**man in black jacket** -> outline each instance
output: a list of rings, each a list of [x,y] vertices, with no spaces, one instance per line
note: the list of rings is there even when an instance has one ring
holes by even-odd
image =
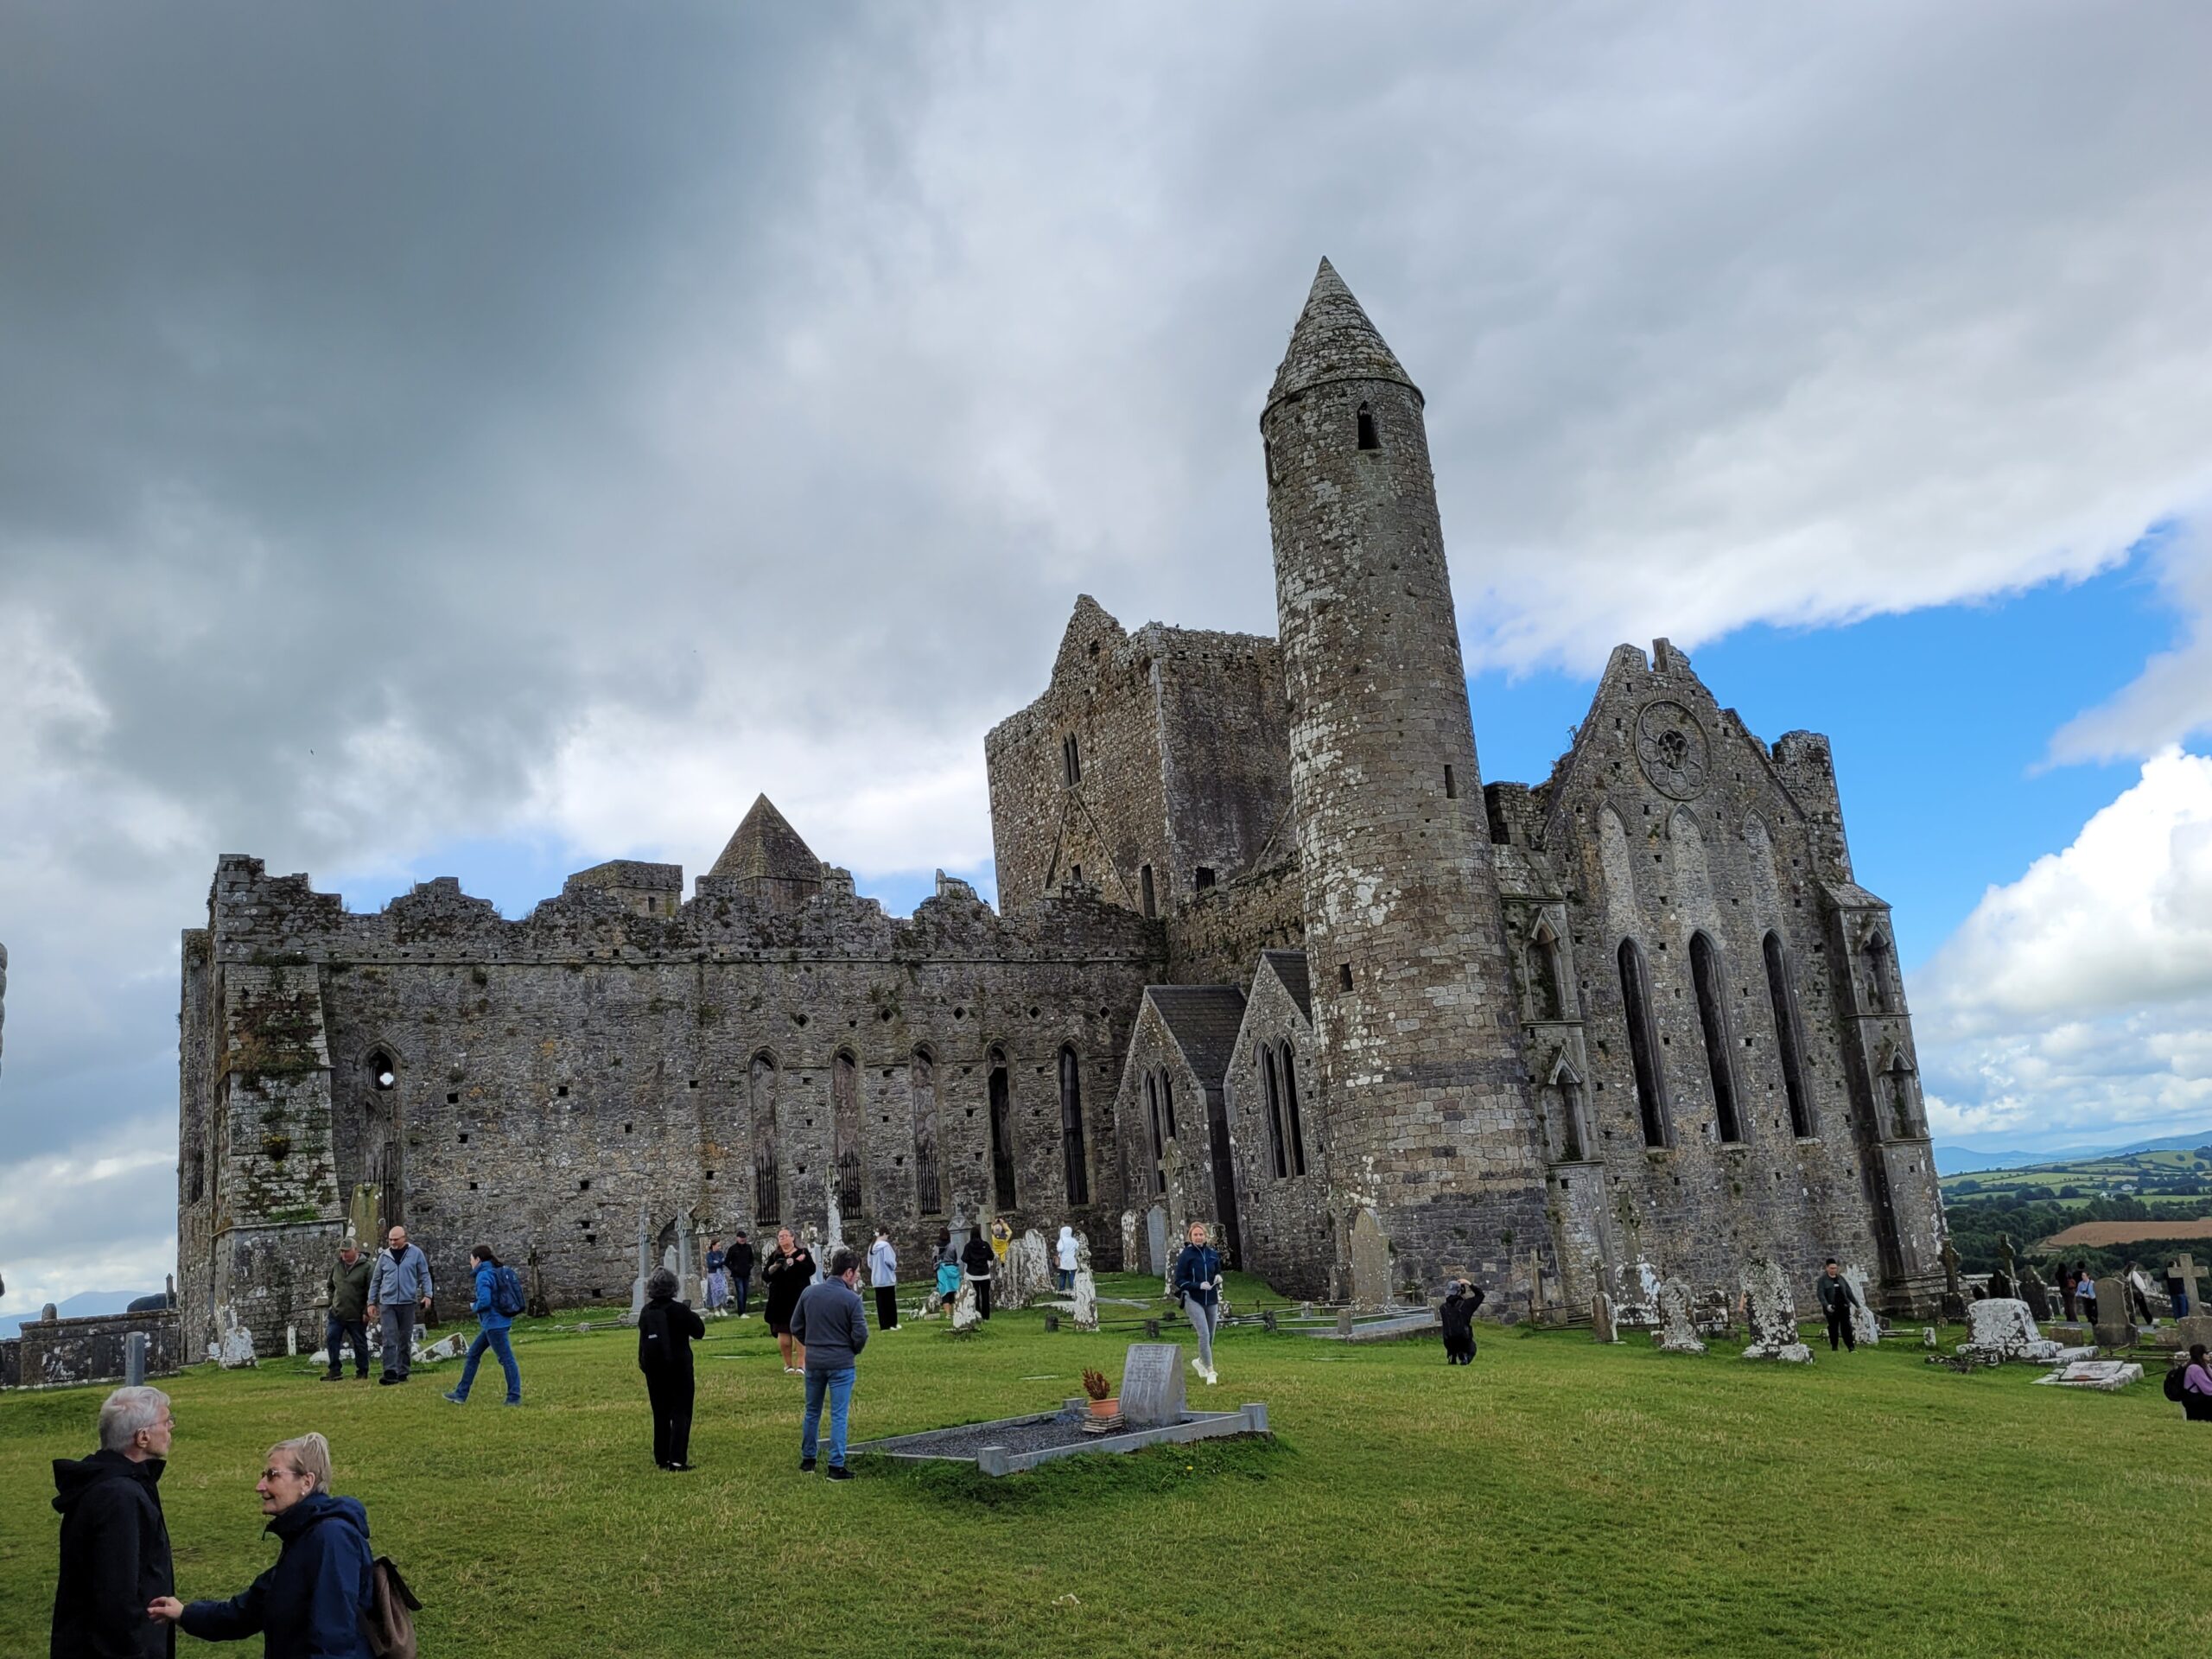
[[[749,1290],[754,1260],[754,1252],[746,1231],[739,1230],[726,1253],[725,1267],[734,1300],[735,1318],[747,1318]]]
[[[113,1392],[104,1403],[99,1420],[101,1450],[81,1460],[54,1459],[53,1467],[57,1492],[52,1504],[60,1513],[60,1567],[52,1627],[51,1659],[172,1659],[175,1643],[172,1626],[149,1618],[148,1604],[175,1591],[170,1548],[157,1487],[175,1427],[167,1395],[156,1389],[130,1386]]]
[[[1842,1277],[1837,1259],[1828,1258],[1815,1287],[1826,1318],[1827,1333],[1833,1353],[1840,1344],[1846,1350],[1855,1351],[1855,1338],[1852,1320],[1852,1310],[1859,1302],[1858,1295],[1849,1281]]]

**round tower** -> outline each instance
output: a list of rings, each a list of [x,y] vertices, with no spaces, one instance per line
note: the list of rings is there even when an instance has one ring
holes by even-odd
[[[1290,732],[1291,784],[1303,879],[1308,957],[1341,1255],[1353,1296],[1371,1302],[1414,1285],[1433,1293],[1446,1272],[1467,1272],[1495,1287],[1525,1288],[1530,1253],[1549,1268],[1554,1255],[1543,1210],[1544,1166],[1525,1067],[1424,423],[1422,396],[1328,262],[1323,260],[1262,415]]]

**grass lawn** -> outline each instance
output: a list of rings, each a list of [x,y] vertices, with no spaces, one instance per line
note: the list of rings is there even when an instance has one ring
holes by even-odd
[[[1744,1654],[2049,1655],[2185,1650],[2212,1639],[2212,1610],[2173,1581],[2165,1565],[2212,1529],[2212,1433],[2183,1423],[2152,1379],[2117,1397],[2031,1386],[2032,1368],[1961,1376],[1924,1366],[1916,1343],[1820,1360],[1808,1370],[1656,1354],[1640,1335],[1604,1349],[1582,1334],[1486,1331],[1472,1368],[1447,1369],[1433,1340],[1360,1347],[1237,1330],[1223,1339],[1217,1402],[1268,1401],[1277,1437],[1066,1461],[998,1482],[962,1470],[859,1467],[861,1478],[836,1485],[796,1471],[798,1392],[756,1320],[714,1325],[701,1353],[694,1474],[655,1471],[632,1334],[517,1327],[527,1405],[503,1410],[495,1364],[465,1410],[439,1398],[458,1367],[431,1367],[404,1389],[317,1383],[305,1361],[170,1379],[179,1430],[162,1489],[184,1597],[232,1594],[273,1557],[251,1487],[269,1443],[315,1427],[332,1440],[340,1490],[365,1500],[378,1548],[394,1556],[428,1604],[417,1624],[432,1659],[738,1654],[964,1659],[969,1656]],[[940,1321],[879,1336],[862,1357],[856,1439],[1050,1408],[1076,1392],[1084,1365],[1117,1370],[1128,1333],[1048,1333],[1027,1313],[957,1342]],[[57,1531],[47,1460],[90,1452],[100,1389],[0,1396],[0,1655],[44,1653]]]

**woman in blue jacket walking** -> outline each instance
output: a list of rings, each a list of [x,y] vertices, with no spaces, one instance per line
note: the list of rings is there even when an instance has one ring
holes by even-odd
[[[182,1603],[175,1597],[155,1598],[147,1609],[149,1618],[171,1622],[204,1641],[229,1641],[264,1635],[266,1659],[371,1659],[362,1619],[373,1603],[372,1567],[365,1507],[356,1499],[330,1493],[331,1458],[325,1437],[313,1433],[271,1447],[257,1486],[268,1531],[280,1540],[280,1557],[245,1592],[230,1600]]]
[[[455,1389],[443,1396],[456,1404],[465,1404],[486,1348],[499,1357],[507,1382],[506,1406],[519,1405],[521,1399],[519,1372],[510,1340],[511,1316],[499,1309],[497,1294],[501,1264],[487,1244],[474,1246],[471,1255],[475,1293],[471,1310],[480,1319],[480,1332],[467,1351],[463,1372]]]
[[[1213,1338],[1217,1325],[1222,1268],[1219,1254],[1209,1245],[1205,1224],[1192,1221],[1189,1229],[1189,1242],[1179,1254],[1173,1270],[1173,1283],[1198,1338],[1199,1353],[1191,1364],[1209,1386],[1218,1382],[1212,1357]]]

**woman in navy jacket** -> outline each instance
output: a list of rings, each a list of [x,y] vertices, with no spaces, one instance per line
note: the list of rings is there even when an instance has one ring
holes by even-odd
[[[175,1597],[156,1598],[149,1605],[149,1617],[175,1623],[189,1634],[207,1641],[239,1640],[261,1633],[267,1659],[371,1659],[364,1631],[364,1616],[374,1601],[366,1512],[359,1500],[328,1491],[331,1467],[328,1444],[321,1433],[311,1433],[272,1447],[257,1485],[269,1531],[281,1541],[279,1559],[245,1592],[228,1601],[181,1602]]]

